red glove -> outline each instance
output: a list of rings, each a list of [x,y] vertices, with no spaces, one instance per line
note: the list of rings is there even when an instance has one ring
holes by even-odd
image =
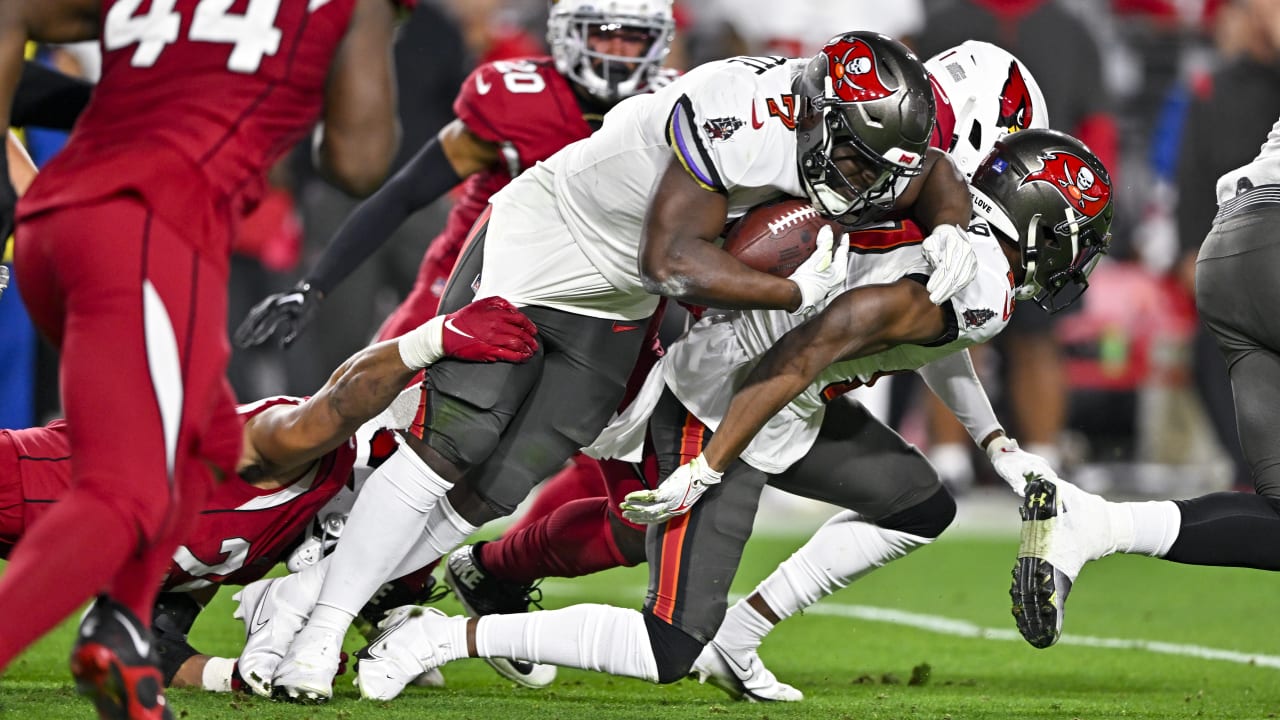
[[[529,359],[537,349],[537,327],[514,306],[501,297],[491,297],[476,301],[445,317],[442,330],[442,347],[447,356],[467,361],[488,362],[496,361],[521,362]]]

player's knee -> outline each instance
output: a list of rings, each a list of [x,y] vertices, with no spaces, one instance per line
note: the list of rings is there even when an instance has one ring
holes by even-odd
[[[500,432],[494,427],[476,425],[469,428],[464,432],[445,434],[428,430],[427,444],[455,467],[463,471],[481,464],[491,456],[500,441]]]
[[[956,503],[949,491],[943,486],[939,485],[936,491],[918,503],[897,511],[879,520],[876,524],[881,527],[927,538],[936,538],[950,526],[956,516]]]
[[[672,683],[687,676],[696,660],[706,644],[680,629],[655,617],[649,612],[644,612],[644,618],[650,644],[657,668],[657,682],[661,684]]]
[[[156,647],[165,686],[170,686],[181,667],[187,660],[200,653],[188,643],[188,634],[202,607],[187,593],[161,593],[157,598],[153,613],[152,629],[156,642]]]

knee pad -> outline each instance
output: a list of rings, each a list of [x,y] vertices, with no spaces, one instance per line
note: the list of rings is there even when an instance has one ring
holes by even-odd
[[[927,538],[937,538],[953,521],[956,514],[956,504],[954,499],[946,488],[940,485],[936,491],[919,503],[885,517],[875,523],[879,527]]]
[[[686,677],[705,646],[704,642],[661,620],[646,611],[643,615],[648,636],[658,673],[657,683],[662,684],[671,683]]]
[[[157,598],[153,612],[152,630],[155,638],[160,667],[166,687],[170,686],[176,673],[187,660],[200,653],[188,643],[188,634],[202,606],[186,593],[161,593]]]

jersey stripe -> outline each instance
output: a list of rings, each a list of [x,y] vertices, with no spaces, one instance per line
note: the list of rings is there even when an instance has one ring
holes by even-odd
[[[727,193],[709,153],[703,144],[694,122],[694,113],[692,104],[687,95],[682,95],[675,105],[668,121],[667,132],[667,142],[675,152],[677,158],[685,169],[702,188],[715,192]]]

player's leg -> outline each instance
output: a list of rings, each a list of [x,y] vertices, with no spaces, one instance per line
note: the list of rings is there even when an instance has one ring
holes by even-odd
[[[492,615],[470,620],[403,608],[389,616],[383,635],[358,654],[359,683],[363,696],[385,700],[395,696],[414,673],[463,657],[501,657],[594,670],[657,682],[672,682],[685,676],[703,646],[716,630],[727,604],[727,591],[749,533],[765,475],[741,463],[735,463],[720,484],[708,490],[688,514],[649,530],[650,588],[643,612],[601,605],[577,605],[557,610],[509,615]],[[673,439],[660,444],[673,449],[659,463],[667,472],[698,453],[711,434],[668,394],[651,423],[656,437]]]
[[[1271,278],[1280,270],[1280,244],[1273,230],[1280,218],[1280,206],[1219,219],[1203,244],[1197,266],[1197,303],[1202,319],[1216,338],[1226,358],[1233,389],[1242,448],[1252,470],[1256,493],[1216,493],[1189,500],[1114,504],[1064,482],[1041,481],[1028,484],[1023,509],[1022,540],[1013,588],[1015,619],[1025,640],[1038,647],[1051,646],[1060,636],[1068,593],[1085,563],[1115,552],[1146,554],[1182,563],[1280,570],[1273,548],[1280,542],[1280,436],[1275,432],[1280,396],[1280,325],[1272,319],[1280,294]]]
[[[823,525],[815,535],[757,586],[751,594],[731,607],[713,643],[704,651],[695,669],[701,680],[711,682],[734,695],[759,700],[796,701],[804,697],[797,690],[777,681],[759,659],[756,650],[776,624],[868,573],[931,542],[947,528],[955,515],[955,503],[927,459],[915,448],[856,403],[838,402],[829,405],[818,441],[802,460],[769,482],[779,489],[846,508]]]

